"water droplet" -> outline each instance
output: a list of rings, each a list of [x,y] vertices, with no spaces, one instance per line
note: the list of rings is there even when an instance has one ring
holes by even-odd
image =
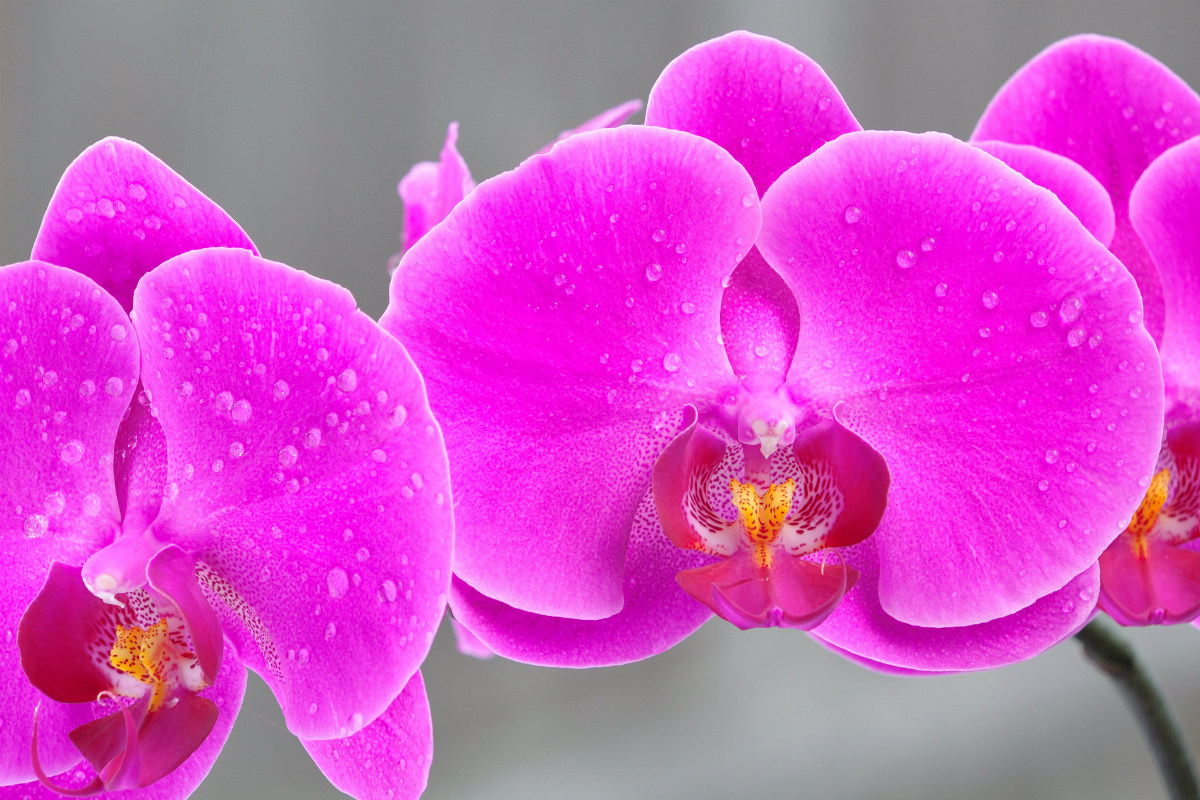
[[[325,641],[328,641],[332,639],[336,636],[337,630],[336,624],[332,621],[327,624],[324,634]]]
[[[553,281],[556,287],[560,287],[565,284],[567,279],[565,274],[559,273],[554,276]]]
[[[300,488],[299,481],[294,478],[287,480],[284,486],[285,490],[288,494],[296,494]]]
[[[742,198],[742,203],[744,207],[749,208],[753,206],[757,200],[757,195],[752,192],[746,192]]]
[[[907,160],[902,158],[896,164],[896,173],[903,173],[908,169],[909,163]]]
[[[331,598],[336,599],[341,599],[347,594],[349,587],[349,581],[348,576],[345,570],[339,567],[335,567],[327,573],[326,580],[328,592]]]
[[[31,538],[39,538],[45,535],[48,529],[48,525],[49,521],[46,516],[39,514],[31,514],[24,519],[23,526],[23,531],[26,537]]]
[[[1055,464],[1059,459],[1059,451],[1056,449],[1048,449],[1045,454],[1045,460],[1047,464]]]
[[[920,244],[920,249],[925,253],[931,252],[934,248],[936,243],[934,237],[925,237]]]
[[[696,310],[696,305],[691,302],[685,301],[680,304],[680,310],[683,314],[688,315],[694,314]]]
[[[662,362],[663,367],[667,372],[674,373],[678,371],[681,367],[682,359],[680,355],[671,351],[665,355]]]
[[[290,386],[283,380],[278,380],[274,383],[273,390],[273,395],[276,400],[281,400],[286,398],[290,392]]]
[[[912,250],[905,249],[897,251],[895,259],[896,266],[902,269],[909,269],[915,265],[915,255]]]
[[[990,328],[986,327],[979,327],[978,333],[981,338],[989,338],[991,334]]]
[[[84,452],[84,444],[79,440],[71,440],[64,444],[60,452],[60,457],[63,462],[70,465],[79,463],[83,456]]]
[[[280,449],[278,456],[278,462],[281,466],[286,468],[294,466],[298,459],[298,452],[297,448],[291,445],[287,445]]]
[[[85,397],[91,396],[95,392],[96,386],[94,381],[88,379],[80,383],[79,392],[80,396]]]
[[[126,186],[128,195],[134,200],[139,202],[145,200],[147,193],[146,189],[142,185],[135,182],[131,182]]]
[[[399,427],[405,424],[408,413],[406,407],[402,405],[399,405],[392,411],[390,420],[393,427]]]
[[[92,493],[85,496],[82,502],[82,509],[85,515],[92,517],[96,517],[99,513],[101,509],[101,502],[100,497],[96,494]]]
[[[663,272],[663,268],[658,263],[651,263],[646,267],[645,274],[646,279],[651,282],[655,282],[661,279]],[[627,305],[631,305],[629,302]]]
[[[229,453],[231,457],[238,458],[244,454],[244,446],[241,442],[235,441],[229,445]]]
[[[985,290],[981,296],[981,301],[985,308],[990,309],[994,309],[998,304],[999,299],[997,293],[993,290]]]
[[[1071,347],[1077,347],[1086,339],[1086,332],[1084,328],[1078,326],[1073,328],[1068,332],[1067,339],[1067,344]]]
[[[818,100],[818,110],[823,112],[828,109],[831,103],[831,99],[827,96],[821,96]]]
[[[378,463],[383,463],[387,461],[387,456],[385,452],[381,449],[374,449],[371,454],[373,460]]]
[[[1075,609],[1075,604],[1072,600],[1067,600],[1062,607],[1062,611],[1067,614],[1072,613]]]
[[[1123,118],[1127,120],[1131,119],[1135,114],[1135,109],[1131,106],[1126,105],[1122,110],[1122,114]]]
[[[309,704],[308,710],[310,714],[315,714],[317,710],[318,706],[316,702],[313,702]]]
[[[847,224],[854,224],[860,221],[863,212],[858,206],[850,205],[844,209],[844,218]]]
[[[344,392],[349,392],[354,391],[357,386],[357,376],[354,370],[348,368],[339,374],[336,382],[339,389]]]
[[[113,397],[120,395],[124,389],[124,383],[122,379],[114,376],[107,379],[104,386],[105,392],[108,396]]]
[[[234,421],[240,423],[247,421],[250,417],[252,413],[252,409],[250,404],[246,399],[242,399],[234,403],[231,409],[231,416]]]
[[[638,359],[634,359],[631,363],[630,368],[632,373],[639,373],[643,370],[644,364],[643,360]]]
[[[1042,328],[1046,327],[1049,321],[1049,316],[1047,312],[1042,310],[1036,310],[1031,313],[1029,318],[1031,326],[1035,328]]]
[[[660,243],[664,240],[665,236],[665,232],[661,229],[656,229],[651,235],[652,240],[656,243]]]
[[[993,254],[993,261],[1000,264],[1004,259],[1004,253],[1001,251],[995,251]]]
[[[113,325],[110,330],[110,335],[113,340],[120,342],[124,341],[127,337],[127,330],[123,324],[118,323]]]
[[[365,547],[360,547],[356,553],[356,558],[359,562],[363,562],[367,561],[370,557],[370,551]]]
[[[411,475],[410,479],[414,487],[419,490],[423,488],[424,484],[423,478],[420,473],[415,472]]]
[[[115,209],[112,200],[108,198],[101,198],[96,201],[96,212],[110,219],[115,216]]]
[[[935,295],[938,297],[944,297],[947,295],[948,287],[947,283],[940,283],[935,286]]]
[[[222,471],[225,463],[221,459],[217,459],[212,463],[211,468],[214,473],[218,473]]]
[[[1045,479],[1041,479],[1037,485],[1039,490],[1043,492],[1047,491],[1050,485],[1049,480]]]
[[[388,579],[383,581],[380,585],[378,595],[381,602],[395,602],[397,595],[397,589],[396,585],[392,580]]]
[[[185,332],[185,340],[190,343],[196,343],[200,337],[200,333],[198,329],[193,327],[194,328],[188,328]]]
[[[83,212],[77,208],[71,208],[65,213],[65,217],[68,222],[73,224],[77,224],[83,220]]]
[[[1083,307],[1083,303],[1081,299],[1075,296],[1071,296],[1063,300],[1058,313],[1060,319],[1063,324],[1070,324],[1076,321],[1079,317]]]

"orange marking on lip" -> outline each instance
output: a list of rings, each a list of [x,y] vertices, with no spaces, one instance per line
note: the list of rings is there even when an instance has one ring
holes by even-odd
[[[1133,541],[1134,554],[1140,559],[1147,559],[1149,552],[1148,535],[1155,525],[1168,496],[1170,473],[1168,469],[1163,469],[1154,475],[1144,497],[1128,527]]]

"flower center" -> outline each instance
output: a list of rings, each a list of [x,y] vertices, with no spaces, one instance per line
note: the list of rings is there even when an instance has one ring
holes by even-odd
[[[194,681],[181,681],[180,670],[196,671],[196,656],[188,647],[182,630],[171,631],[167,619],[161,618],[153,625],[143,628],[136,626],[126,627],[118,623],[116,629],[116,638],[109,655],[109,663],[121,672],[152,688],[153,693],[149,710],[153,712],[158,710],[168,698],[169,693],[182,682],[194,683]]]
[[[785,389],[771,390],[752,387],[744,390],[737,408],[737,433],[740,443],[748,445],[758,445],[764,458],[769,458],[782,446],[789,446],[795,441],[797,420],[799,411]]]
[[[756,563],[761,567],[770,567],[772,563],[772,547],[778,538],[792,506],[796,485],[795,479],[790,478],[779,484],[772,483],[760,494],[752,483],[741,483],[735,478],[730,481],[730,490],[744,534],[751,547]]]
[[[1142,560],[1149,556],[1149,533],[1153,530],[1167,499],[1171,472],[1167,469],[1161,469],[1152,479],[1144,497],[1128,527],[1135,555]]]

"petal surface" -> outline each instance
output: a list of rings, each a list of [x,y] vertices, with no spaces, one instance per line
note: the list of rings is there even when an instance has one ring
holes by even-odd
[[[234,659],[226,659],[223,663],[216,684],[195,696],[212,702],[217,706],[218,714],[214,727],[197,749],[177,768],[161,779],[143,788],[104,793],[103,797],[121,800],[181,800],[193,793],[208,774],[230,734],[243,699],[246,680],[246,670]],[[93,780],[95,773],[85,762],[79,760],[76,750],[76,759],[70,763],[53,770],[52,782],[63,787],[78,788],[85,786]],[[29,798],[33,800],[58,800],[62,797],[35,781],[0,789],[0,797]],[[112,705],[93,704],[86,709],[98,717],[112,710]],[[45,731],[40,729],[39,750],[45,764]],[[28,755],[28,742],[26,742],[26,760]]]
[[[132,141],[111,137],[90,146],[68,167],[53,195],[34,245],[32,258],[77,270],[89,276],[129,310],[138,280],[157,265],[180,253],[203,247],[224,246],[256,250],[248,237],[229,215],[160,160]]]
[[[0,589],[0,628],[16,633],[21,616],[40,590],[53,560],[80,566],[89,554],[111,540],[120,521],[112,471],[113,442],[138,378],[138,346],[127,316],[115,301],[84,275],[42,263],[26,262],[0,268],[0,371],[0,406],[6,410],[0,423],[4,445],[0,455],[0,495],[3,505],[0,547],[6,554],[8,573]],[[44,699],[29,683],[21,671],[16,635],[0,643],[0,675],[4,676],[0,702],[12,710],[0,731],[0,784],[33,779],[28,757],[35,706]],[[64,769],[76,759],[61,733],[79,722],[69,711],[44,707],[40,727],[49,742],[42,752],[48,769]]]
[[[1076,216],[1088,231],[1106,246],[1111,244],[1115,230],[1115,217],[1111,198],[1102,184],[1079,164],[1067,158],[1031,145],[1022,145],[998,141],[973,142],[974,146],[996,157],[1038,185],[1048,189]]]
[[[439,162],[421,162],[413,166],[398,185],[398,193],[404,205],[404,220],[401,238],[402,252],[407,250],[431,228],[442,220],[475,186],[466,163],[457,150],[458,122],[449,125]]]
[[[760,382],[774,388],[782,383],[793,360],[799,334],[800,316],[796,301],[790,288],[754,247],[736,268],[722,298],[720,323],[725,349],[735,374],[741,379],[751,378],[750,384]]]
[[[432,721],[422,676],[417,671],[383,714],[368,725],[344,738],[325,740],[300,740],[317,765],[336,788],[360,800],[416,800],[425,789],[433,755]]]
[[[758,230],[757,196],[745,171],[721,149],[698,136],[656,128],[626,126],[576,135],[474,190],[445,220],[406,255],[393,279],[390,305],[380,324],[403,341],[428,380],[431,403],[446,429],[458,496],[456,574],[490,598],[537,613],[597,620],[622,609],[623,560],[631,521],[649,483],[650,465],[674,430],[666,420],[693,397],[717,403],[734,383],[718,334],[721,281],[747,252]]]
[[[1200,162],[1200,139],[1193,139],[1167,151],[1148,167],[1134,188],[1130,200],[1130,215],[1134,227],[1154,259],[1163,284],[1165,315],[1161,351],[1163,365],[1169,381],[1176,386],[1200,387],[1200,249]]]
[[[381,712],[421,663],[444,609],[452,538],[451,494],[440,432],[427,408],[422,382],[402,348],[359,311],[345,289],[239,249],[211,249],[185,254],[159,267],[139,285],[134,306],[143,347],[145,384],[168,443],[168,482],[162,509],[151,530],[162,541],[180,545],[204,563],[204,582],[242,659],[265,678],[280,701],[290,730],[308,738],[332,738],[359,716],[369,721]]]
[[[835,409],[839,420],[883,455],[892,475],[887,511],[873,539],[880,554],[879,592],[883,609],[900,621],[925,626],[965,626],[1013,614],[1058,589],[1085,570],[1124,526],[1144,493],[1137,483],[1154,468],[1161,432],[1161,375],[1153,343],[1141,325],[1138,291],[1130,276],[1057,199],[990,156],[941,134],[868,132],[845,135],[784,174],[764,199],[764,229],[757,246],[795,290],[804,324],[788,383],[794,394]]]
[[[697,45],[671,61],[654,85],[647,104],[646,124],[691,132],[716,142],[741,162],[752,176],[760,196],[784,171],[828,141],[844,133],[861,129],[834,85],[815,61],[778,40],[740,30]]]
[[[954,672],[993,668],[1031,658],[1076,632],[1088,621],[1095,605],[1099,582],[1099,570],[1094,564],[1061,588],[1012,615],[984,623],[957,627],[920,627],[904,623],[889,615],[879,603],[879,571],[883,557],[870,540],[844,551],[846,562],[859,571],[859,580],[828,619],[811,633],[817,640],[854,655],[858,662],[883,672]]]
[[[1069,158],[1085,167],[1111,193],[1117,228],[1110,249],[1133,274],[1145,300],[1147,327],[1157,340],[1163,331],[1163,296],[1155,266],[1130,223],[1128,202],[1131,190],[1144,169],[1162,152],[1200,132],[1200,98],[1185,82],[1154,58],[1123,41],[1094,35],[1080,35],[1053,44],[1014,74],[990,102],[972,136],[973,140],[998,140],[1034,145]]]
[[[619,126],[626,123],[629,117],[641,109],[643,103],[639,100],[631,100],[607,110],[574,128],[562,131],[556,139],[539,150],[538,154],[546,153],[559,142],[571,136],[590,131]]]
[[[571,667],[610,666],[640,660],[662,652],[679,643],[713,615],[710,610],[687,594],[674,579],[678,571],[704,565],[710,558],[674,547],[659,525],[649,491],[640,504],[630,535],[623,582],[624,606],[616,615],[596,621],[550,617],[522,611],[487,597],[455,576],[449,599],[455,617],[495,653],[517,661],[546,666]]]

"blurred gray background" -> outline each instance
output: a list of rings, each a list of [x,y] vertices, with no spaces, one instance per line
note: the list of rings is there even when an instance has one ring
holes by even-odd
[[[966,138],[994,90],[1021,64],[1057,38],[1086,30],[1122,37],[1157,56],[1194,86],[1200,86],[1200,5],[1193,2],[664,2],[289,3],[0,2],[0,264],[26,259],[46,204],[65,166],[89,143],[113,133],[140,141],[232,213],[267,256],[348,285],[369,315],[386,308],[386,261],[398,246],[400,208],[394,185],[413,162],[437,157],[449,120],[461,122],[459,146],[478,180],[510,168],[563,130],[620,101],[645,97],[661,68],[684,48],[740,27],[781,38],[821,62],[865,127],[945,131]],[[717,620],[672,652],[639,664],[609,670],[555,671],[459,656],[444,629],[424,670],[433,707],[437,751],[426,798],[1033,798],[1122,798],[1163,796],[1151,758],[1114,690],[1069,642],[1029,663],[989,673],[923,680],[877,676],[824,651],[798,632],[740,632]],[[338,797],[285,728],[270,692],[255,678],[230,743],[196,797]],[[1200,631],[1188,627],[1133,632],[1146,659],[1158,673],[1193,742],[1200,743]]]

